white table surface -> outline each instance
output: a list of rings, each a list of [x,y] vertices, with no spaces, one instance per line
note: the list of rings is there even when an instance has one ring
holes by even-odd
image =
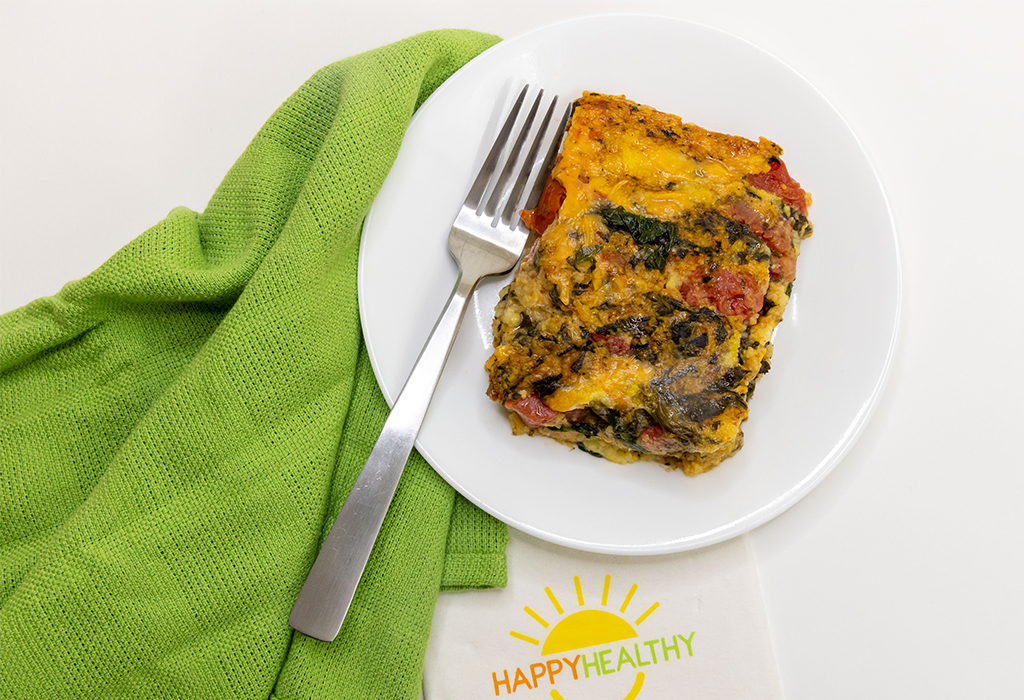
[[[2,2],[0,6],[0,311],[58,291],[63,282],[85,275],[178,204],[201,210],[224,174],[271,112],[316,69],[338,59],[430,28],[465,27],[509,37],[550,20],[604,11],[641,11],[685,18],[729,31],[768,50],[813,82],[848,120],[878,170],[896,219],[903,264],[904,293],[901,335],[889,386],[873,419],[853,451],[819,487],[789,511],[751,533],[786,698],[1019,698],[1024,688],[1024,596],[1024,463],[1012,431],[1021,418],[1017,364],[1024,342],[1020,316],[1021,165],[1024,154],[1024,3],[731,3],[691,2],[379,0],[375,3],[323,2]]]

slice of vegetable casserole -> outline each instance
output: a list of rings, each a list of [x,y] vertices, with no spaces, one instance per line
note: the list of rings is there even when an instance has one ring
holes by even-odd
[[[714,133],[623,98],[587,92],[576,104],[560,155],[537,208],[522,214],[525,222],[540,235],[497,304],[493,326],[495,351],[487,362],[490,397],[509,409],[514,432],[544,435],[619,463],[649,458],[692,475],[709,470],[742,446],[742,427],[756,381],[769,369],[772,332],[781,320],[791,291],[800,242],[813,231],[806,215],[810,197],[789,175],[776,143]]]

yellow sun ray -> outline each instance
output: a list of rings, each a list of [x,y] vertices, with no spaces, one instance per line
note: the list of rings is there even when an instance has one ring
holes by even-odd
[[[564,611],[559,602],[549,587],[545,587],[545,592],[557,611],[560,616]]]
[[[637,584],[633,584],[628,592],[626,597],[621,607],[620,608],[620,612],[624,613],[626,610],[633,596],[637,589]]]
[[[509,633],[512,637],[535,645],[539,645],[539,641],[533,638],[522,634],[515,631],[510,631]]]
[[[635,624],[639,625],[652,613],[660,606],[660,602],[656,602],[648,608],[640,617],[636,619]]]
[[[601,606],[607,606],[607,601],[610,585],[610,575],[606,575],[604,580],[604,584],[601,601]]]
[[[585,604],[581,588],[581,584],[579,576],[574,576],[574,581],[578,604],[581,608]]]
[[[530,607],[526,606],[523,610],[527,613],[535,620],[545,628],[549,628],[549,623],[541,617],[534,611]]]

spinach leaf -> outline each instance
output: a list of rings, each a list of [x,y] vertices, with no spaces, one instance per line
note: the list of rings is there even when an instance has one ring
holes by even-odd
[[[569,428],[589,437],[597,435],[598,431],[597,427],[591,423],[582,422],[581,423],[571,424]]]
[[[638,215],[628,211],[620,206],[604,210],[602,216],[605,222],[610,228],[623,231],[629,234],[638,245],[654,245],[654,248],[640,248],[639,257],[648,269],[663,269],[674,244],[677,240],[677,227],[675,223]]]
[[[587,262],[592,262],[594,257],[601,249],[603,245],[597,244],[583,247],[579,248],[569,262],[577,269],[580,269],[580,266]]]
[[[657,248],[642,248],[639,252],[639,256],[646,267],[651,270],[655,269],[662,270],[666,263],[669,255],[675,242],[674,236],[666,238]]]
[[[613,433],[616,438],[627,445],[636,445],[637,436],[626,426],[619,424],[613,428]]]
[[[675,223],[662,221],[654,218],[644,217],[630,212],[620,206],[604,210],[603,215],[606,224],[611,228],[627,232],[639,244],[649,244],[657,242],[663,237],[673,237],[677,229]]]

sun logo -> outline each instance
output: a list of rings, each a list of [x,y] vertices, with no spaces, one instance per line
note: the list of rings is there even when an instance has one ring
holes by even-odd
[[[618,613],[608,610],[608,601],[611,584],[611,575],[605,575],[599,606],[587,608],[579,575],[574,577],[575,594],[579,610],[567,614],[551,587],[545,587],[544,591],[559,619],[553,624],[546,618],[527,605],[523,610],[546,631],[534,637],[514,630],[508,633],[514,638],[539,647],[542,655],[557,654],[593,646],[609,644],[639,637],[637,629],[661,604],[656,601],[630,622],[627,612],[638,586],[633,584],[618,608]],[[644,680],[644,673],[639,670],[632,687],[623,700],[632,700],[637,697]],[[557,690],[551,690],[550,694],[553,700],[563,700]],[[550,613],[546,613],[548,618],[554,619]]]

